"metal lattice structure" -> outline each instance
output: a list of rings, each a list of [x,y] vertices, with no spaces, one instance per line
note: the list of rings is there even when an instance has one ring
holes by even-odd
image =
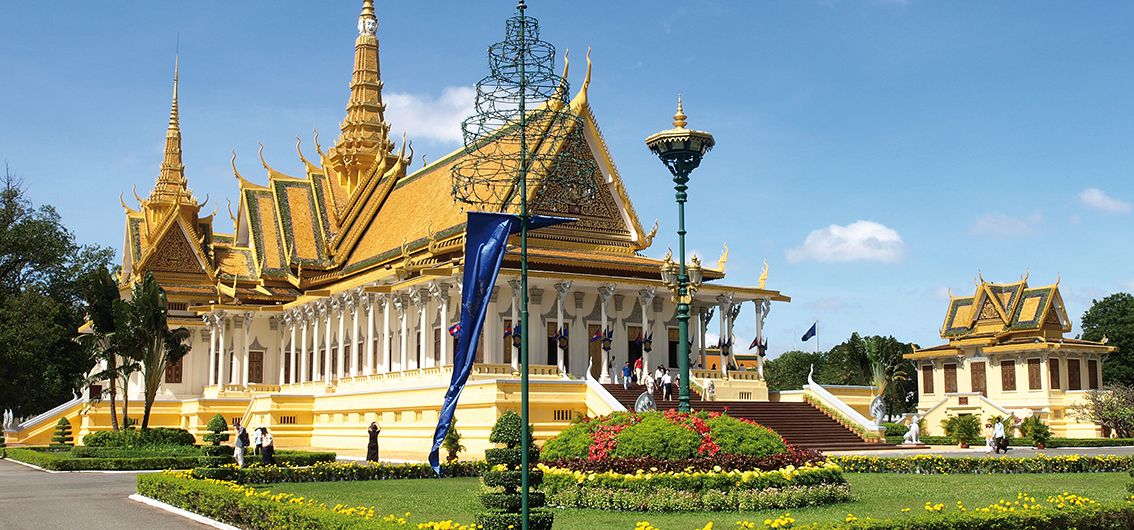
[[[594,175],[598,165],[586,150],[569,148],[584,141],[582,119],[570,111],[568,81],[555,71],[555,46],[540,39],[538,20],[524,15],[525,6],[520,2],[517,14],[507,20],[505,39],[488,47],[489,74],[476,84],[475,113],[461,123],[466,155],[452,167],[453,198],[478,209],[507,211],[521,206],[520,189],[525,188],[534,193],[545,186],[548,192],[540,194],[540,204],[557,211],[563,206],[593,199],[596,189]]]

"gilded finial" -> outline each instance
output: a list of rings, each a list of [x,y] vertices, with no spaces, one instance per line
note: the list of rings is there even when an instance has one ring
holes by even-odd
[[[769,267],[766,259],[763,261],[763,265],[760,276],[759,275],[757,286],[758,289],[764,289],[769,275]]]
[[[673,124],[675,128],[684,128],[687,123],[687,117],[683,110],[683,106],[682,97],[679,93],[678,100],[677,110],[674,116],[674,120]]]
[[[268,171],[272,171],[270,167],[263,156],[264,146],[262,142],[258,142],[259,146],[258,155],[263,167]]]
[[[173,93],[171,109],[169,121],[169,127],[171,130],[179,128],[178,88],[179,86],[179,54],[175,54],[175,68],[173,80]]]
[[[641,249],[647,248],[652,245],[652,243],[658,231],[659,227],[659,223],[656,218],[655,221],[650,231],[644,236],[642,245]]]
[[[716,264],[716,269],[723,272],[728,259],[729,253],[727,242],[723,244],[723,251]]]
[[[670,261],[672,261],[672,249],[668,247],[666,253],[662,259],[663,262]]]
[[[206,206],[210,199],[210,194],[206,193],[204,201],[199,205],[199,208],[203,208]]]
[[[136,188],[136,184],[132,187],[132,191],[135,198],[139,203],[139,205],[143,207],[145,206],[145,202],[139,195]]]
[[[319,143],[319,133],[316,127],[314,130],[314,142],[317,152],[322,156],[326,156],[322,149]]]
[[[229,216],[233,224],[234,230],[234,234],[237,230],[237,216],[233,212],[231,208],[231,200],[226,198],[227,208]]]
[[[301,139],[297,134],[296,141],[297,139],[296,146],[296,150],[301,162],[303,163],[306,168],[311,168],[312,166],[310,162],[306,159],[302,151],[301,146]]]
[[[586,55],[586,61],[587,65],[584,80],[580,88],[580,94],[585,100],[588,91],[591,78],[592,63],[590,57],[591,49],[589,46]]]

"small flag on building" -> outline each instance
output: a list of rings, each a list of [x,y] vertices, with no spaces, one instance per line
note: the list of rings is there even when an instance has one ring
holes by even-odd
[[[503,337],[507,338],[508,337],[512,335],[513,335],[513,329],[511,325],[509,324],[504,328]]]
[[[448,333],[453,337],[458,337],[461,329],[460,323],[458,322],[448,328]]]
[[[756,349],[759,345],[760,340],[759,337],[757,337],[753,339],[754,340],[750,343],[749,350]]]
[[[594,334],[592,336],[590,340],[591,343],[602,340],[604,336],[602,332],[600,330],[596,330]]]
[[[809,340],[815,336],[817,332],[817,322],[812,325],[808,331],[802,336],[801,341],[805,342]]]

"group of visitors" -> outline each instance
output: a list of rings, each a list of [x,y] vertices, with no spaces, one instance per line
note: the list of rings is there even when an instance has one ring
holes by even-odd
[[[986,440],[986,452],[999,454],[1002,452],[1006,453],[1009,449],[1008,444],[1008,435],[1017,427],[1020,422],[1011,412],[1008,416],[1002,418],[998,417],[992,419],[984,425],[983,433]]]
[[[253,455],[260,456],[262,465],[271,465],[275,464],[274,455],[274,441],[273,436],[267,427],[259,427],[254,430],[251,436],[239,420],[235,420],[233,425],[236,436],[234,452],[234,457],[240,467],[245,467],[245,456],[249,447],[253,448]]]
[[[663,400],[672,400],[676,390],[680,384],[680,375],[671,373],[665,365],[659,365],[652,374],[644,373],[644,361],[640,357],[634,361],[633,367],[629,361],[625,363],[622,369],[622,380],[623,388],[628,390],[631,385],[639,384],[645,386],[648,393],[652,395],[655,391],[660,389]]]

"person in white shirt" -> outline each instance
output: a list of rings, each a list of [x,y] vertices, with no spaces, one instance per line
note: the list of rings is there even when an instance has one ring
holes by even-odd
[[[996,453],[999,454],[1002,449],[1007,450],[1004,443],[1005,435],[1005,430],[1003,420],[995,420],[993,427],[994,447]]]
[[[274,444],[273,437],[268,428],[265,427],[257,430],[260,431],[259,437],[261,450],[262,465],[274,465]]]
[[[667,370],[661,377],[661,382],[663,398],[664,400],[668,400],[672,399],[672,384],[673,380]]]
[[[262,436],[263,428],[259,428],[253,429],[252,441],[254,448],[254,454],[257,456],[261,455],[262,445]]]

